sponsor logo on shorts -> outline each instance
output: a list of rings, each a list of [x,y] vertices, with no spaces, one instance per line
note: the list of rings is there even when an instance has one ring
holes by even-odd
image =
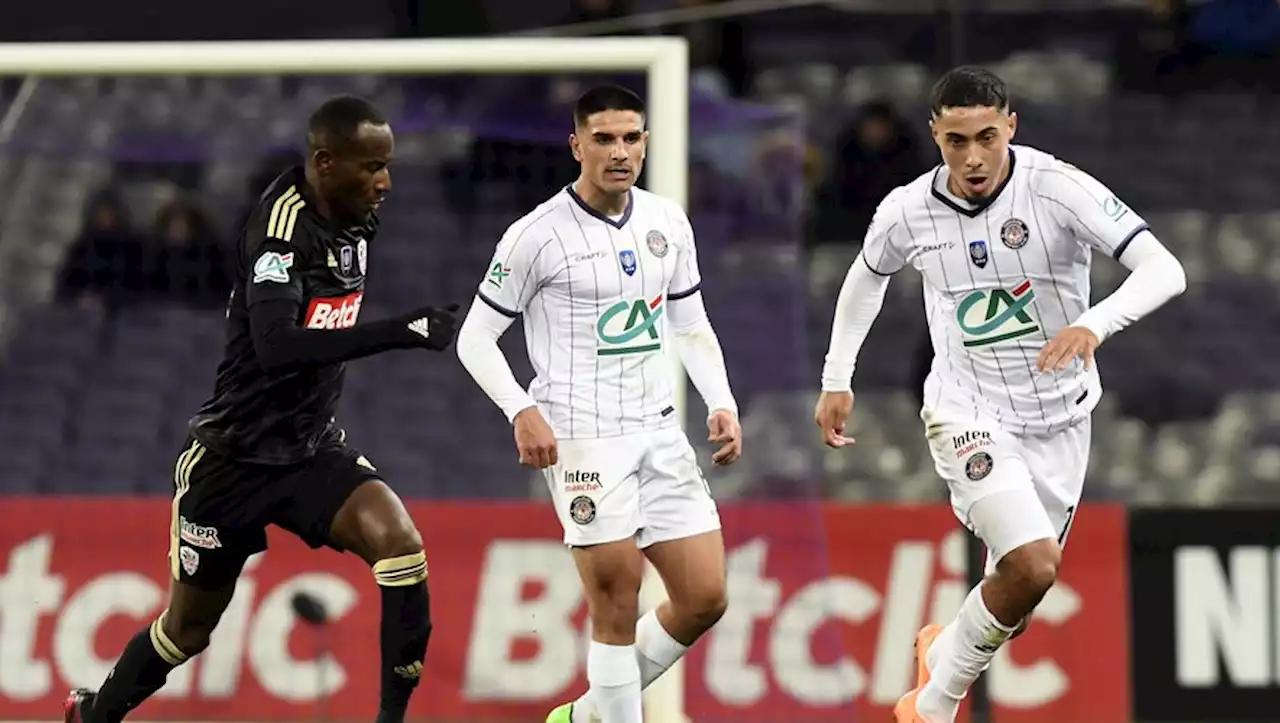
[[[180,546],[179,551],[180,562],[183,569],[189,575],[194,575],[198,569],[199,563],[199,553],[193,548],[185,546]]]
[[[993,461],[990,455],[984,452],[978,452],[969,457],[965,464],[965,473],[968,478],[973,481],[977,481],[983,479],[988,476],[992,469],[993,465]]]
[[[329,330],[350,328],[356,325],[364,292],[357,292],[347,296],[331,298],[316,298],[311,301],[306,314],[304,327],[308,329],[322,329]]]
[[[602,485],[600,481],[600,473],[596,472],[574,471],[567,471],[564,476],[563,485],[564,492],[577,493],[592,492],[602,489]]]
[[[215,549],[221,547],[217,527],[197,525],[189,521],[184,517],[180,517],[180,539],[188,545],[205,549]]]
[[[991,446],[993,443],[989,431],[967,431],[957,436],[953,437],[953,444],[957,458],[961,458],[983,448]]]
[[[596,504],[590,497],[583,495],[579,495],[572,500],[569,507],[571,517],[575,523],[582,525],[591,523],[596,518]]]
[[[419,661],[415,661],[413,664],[398,666],[393,667],[393,672],[405,679],[410,680],[418,680],[421,676],[425,666]]]

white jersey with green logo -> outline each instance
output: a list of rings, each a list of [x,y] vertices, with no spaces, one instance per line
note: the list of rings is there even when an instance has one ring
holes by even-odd
[[[528,355],[536,376],[528,389],[560,439],[609,437],[679,426],[674,410],[672,366],[663,353],[666,302],[696,293],[700,282],[693,233],[684,211],[674,202],[640,189],[633,189],[625,213],[613,219],[592,210],[568,187],[513,224],[501,239],[477,295],[492,308],[511,317],[522,315]]]
[[[1040,350],[1059,330],[1075,321],[1090,305],[1090,259],[1094,250],[1119,258],[1130,241],[1148,227],[1142,218],[1090,175],[1044,152],[1025,146],[1012,146],[1009,178],[983,206],[970,203],[949,193],[945,165],[890,193],[878,208],[864,244],[863,258],[875,274],[892,274],[909,264],[922,274],[925,305],[935,358],[925,386],[925,406],[948,415],[982,415],[1014,433],[1045,433],[1061,429],[1089,415],[1102,394],[1096,368],[1086,371],[1078,359],[1060,374],[1038,372],[1034,366]]]

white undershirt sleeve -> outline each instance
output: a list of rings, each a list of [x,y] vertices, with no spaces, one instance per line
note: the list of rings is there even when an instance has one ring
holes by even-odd
[[[851,265],[839,295],[832,328],[830,345],[825,360],[822,376],[822,391],[850,392],[858,355],[883,304],[890,277],[872,271],[860,252]]]
[[[701,292],[667,302],[673,344],[679,359],[710,412],[726,410],[738,415],[738,408],[731,389],[721,346],[707,314]]]
[[[498,345],[498,340],[515,319],[496,310],[478,297],[473,303],[459,331],[455,342],[458,356],[463,366],[481,388],[502,411],[510,422],[521,411],[537,404],[517,381],[502,351]]]
[[[1152,312],[1171,299],[1181,294],[1186,288],[1186,277],[1182,265],[1152,233],[1144,230],[1137,234],[1123,249],[1118,260],[1131,271],[1125,281],[1111,294],[1081,315],[1072,325],[1088,328],[1102,341]]]

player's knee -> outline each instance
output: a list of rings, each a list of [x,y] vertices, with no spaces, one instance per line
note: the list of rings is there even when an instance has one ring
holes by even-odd
[[[182,657],[188,659],[197,655],[207,648],[218,621],[217,617],[189,613],[185,614],[167,611],[159,618],[159,624],[153,627],[153,643],[157,642],[172,652],[180,652]]]
[[[673,597],[672,601],[677,613],[688,619],[691,626],[703,631],[709,630],[722,618],[728,607],[727,595],[724,584],[708,584],[677,599]]]
[[[638,598],[642,580],[642,576],[628,569],[622,569],[606,574],[598,574],[593,578],[591,588],[587,591],[590,615],[596,635],[606,635],[606,643],[616,637],[620,640],[633,636],[638,613]]]
[[[406,517],[390,520],[370,531],[365,536],[370,554],[378,561],[422,553],[423,549],[423,540],[412,520]]]
[[[1008,553],[1000,562],[998,568],[1002,575],[1007,575],[1018,588],[1043,595],[1056,581],[1062,558],[1061,549],[1054,539],[1045,539],[1026,544]]]

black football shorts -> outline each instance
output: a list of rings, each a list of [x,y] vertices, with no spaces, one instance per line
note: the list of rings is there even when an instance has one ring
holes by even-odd
[[[312,548],[327,547],[342,551],[330,534],[332,520],[351,493],[363,483],[380,475],[358,451],[345,445],[321,449],[314,457],[291,465],[267,465],[244,463],[222,456],[189,437],[175,464],[169,557],[173,579],[204,589],[219,590],[236,579],[248,557],[267,549],[266,527],[273,524],[298,536]]]

